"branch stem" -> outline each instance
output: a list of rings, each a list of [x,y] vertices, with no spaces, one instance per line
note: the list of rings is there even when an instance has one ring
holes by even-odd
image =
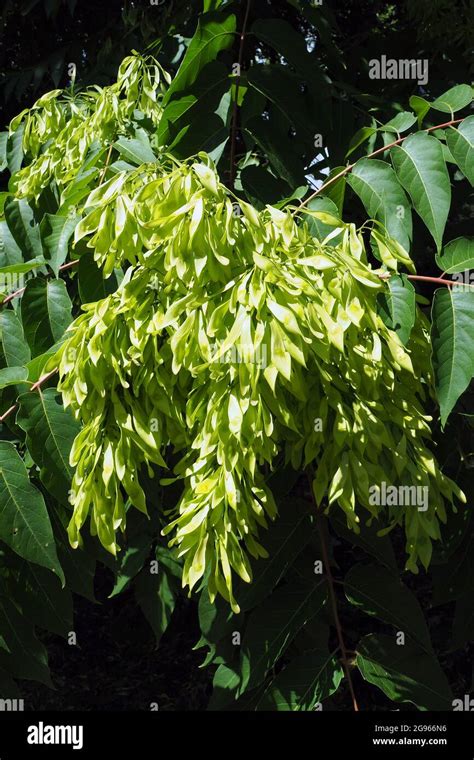
[[[301,201],[294,213],[296,213],[303,207],[307,205],[310,201],[343,176],[352,171],[357,162],[348,165],[341,171],[331,178],[305,200]],[[411,136],[411,133],[402,137],[401,137],[389,144],[378,149],[363,157],[368,159],[373,158],[382,153],[402,143],[407,137]],[[430,127],[422,131],[428,133],[432,131],[460,123],[464,119],[453,119],[444,123]]]
[[[241,69],[243,61],[243,52],[247,26],[251,3],[251,0],[247,0],[247,4],[243,23],[240,38],[238,60],[238,70],[235,81],[235,94],[233,104],[232,121],[230,143],[230,169],[229,186],[232,191],[234,187],[236,172],[236,145],[238,114],[239,110],[238,99],[241,76]]]
[[[315,500],[313,490],[313,479],[308,471],[307,476],[310,488],[310,492],[315,510],[317,524],[320,540],[324,565],[333,615],[335,625],[341,654],[341,658],[346,676],[352,701],[354,712],[360,711],[354,689],[348,659],[348,651],[346,648],[341,624],[338,612],[337,599],[334,587],[335,583],[332,573],[331,568],[328,550],[326,544],[320,511]]]

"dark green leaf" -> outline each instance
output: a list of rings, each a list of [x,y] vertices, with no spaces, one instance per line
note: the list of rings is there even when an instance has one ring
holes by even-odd
[[[414,288],[405,275],[394,275],[386,281],[388,292],[382,293],[379,298],[380,312],[385,324],[391,329],[397,332],[403,344],[407,344],[413,327],[415,322],[416,309]]]
[[[457,129],[450,127],[446,130],[446,138],[448,147],[457,164],[472,186],[474,186],[474,116],[469,116],[461,122]]]
[[[271,682],[257,703],[256,710],[298,711],[308,711],[313,710],[316,703],[321,702],[337,690],[344,675],[343,670],[337,659],[327,651],[314,649],[306,652],[293,658],[289,663]]]
[[[52,687],[47,660],[46,650],[42,643],[36,638],[33,627],[18,610],[8,598],[1,596],[0,601],[0,628],[11,653],[7,654],[0,650],[0,665],[8,671],[13,677],[40,681],[48,686]]]
[[[32,352],[33,357],[43,353],[61,338],[72,319],[71,314],[71,302],[64,281],[59,279],[49,280],[42,278],[36,278],[28,281],[21,303],[21,311],[24,333]]]
[[[194,82],[205,65],[216,58],[219,52],[227,48],[233,43],[236,26],[236,20],[233,14],[225,15],[218,11],[199,17],[198,26],[178,71],[166,93],[163,104],[167,105],[177,94],[188,88]]]
[[[397,240],[406,251],[410,251],[410,243],[412,236],[412,223],[411,208],[406,195],[399,183],[392,167],[384,161],[373,159],[362,159],[355,164],[352,172],[347,176],[347,181],[360,198],[369,216],[381,222],[386,228],[390,236]]]
[[[11,442],[0,441],[0,537],[12,550],[25,559],[36,563],[53,571],[64,583],[64,575],[57,556],[51,525],[43,496],[29,481],[27,469]]]
[[[242,584],[240,593],[236,591],[236,596],[241,610],[245,611],[257,606],[268,596],[303,549],[311,538],[313,531],[311,515],[311,505],[306,500],[294,498],[284,501],[279,508],[279,517],[265,535],[264,545],[269,554],[267,559],[258,561],[254,567],[254,581],[250,584]]]
[[[391,149],[392,161],[399,181],[409,194],[415,209],[427,226],[435,241],[438,249],[441,247],[443,234],[450,207],[451,197],[451,186],[443,155],[441,144],[436,138],[422,132],[409,136],[400,146],[396,146]]]
[[[68,253],[68,244],[72,234],[80,218],[79,216],[65,216],[46,214],[51,233],[44,238],[45,255],[56,277],[58,278],[59,268],[66,260]]]
[[[474,237],[460,237],[449,242],[444,248],[441,254],[436,256],[436,260],[439,267],[446,273],[459,273],[474,268]]]
[[[4,211],[6,223],[16,243],[20,249],[25,260],[35,259],[43,256],[43,248],[41,240],[40,229],[39,225],[35,221],[33,211],[25,199],[21,199],[9,198],[5,204]]]
[[[396,575],[382,566],[357,564],[347,574],[344,581],[345,592],[349,601],[367,614],[381,619],[395,626],[397,631],[401,631],[412,638],[424,651],[431,651],[431,642],[428,630],[422,610],[415,596],[404,586]]]
[[[357,648],[357,664],[365,680],[377,686],[391,699],[397,702],[412,702],[422,711],[433,710],[452,710],[452,697],[449,684],[435,657],[426,653],[414,644],[407,642],[403,645],[397,645],[394,638],[382,635],[370,634],[361,640]]]
[[[240,694],[246,689],[253,688],[263,681],[267,672],[280,658],[294,638],[307,622],[320,612],[326,602],[326,584],[315,576],[314,584],[302,585],[295,582],[276,590],[257,608],[250,614],[242,642],[241,657],[241,679]]]
[[[27,392],[19,397],[19,410],[16,421],[19,426],[26,432],[28,449],[34,461],[41,468],[40,477],[46,488],[64,504],[68,504],[68,495],[73,475],[73,470],[69,463],[69,456],[73,441],[79,430],[79,426],[69,409],[65,409],[59,402],[58,392],[53,387],[38,393]]]
[[[451,88],[430,104],[430,108],[446,113],[451,113],[451,114],[464,108],[471,103],[473,95],[472,88],[468,85],[462,84]]]
[[[6,364],[10,367],[24,366],[31,358],[29,347],[26,341],[21,323],[13,310],[5,309],[0,312],[0,341],[3,357]]]
[[[444,426],[449,415],[461,394],[466,390],[474,374],[474,288],[469,293],[457,288],[441,288],[435,291],[432,309],[432,343],[433,351],[432,360],[435,378],[435,385],[441,412],[441,422]]]

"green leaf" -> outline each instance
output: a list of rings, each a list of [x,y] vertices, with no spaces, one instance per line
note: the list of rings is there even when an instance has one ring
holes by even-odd
[[[1,220],[0,223],[0,262],[1,266],[15,265],[23,262],[22,252],[12,235],[5,220]]]
[[[296,139],[305,139],[314,142],[314,129],[312,115],[307,94],[301,91],[301,79],[287,68],[279,64],[264,64],[266,65],[252,66],[249,70],[247,76],[248,84],[267,97],[283,115],[296,128]]]
[[[23,150],[22,146],[23,140],[23,135],[25,126],[24,121],[16,131],[9,136],[7,143],[7,157],[8,169],[12,175],[20,169],[23,159]]]
[[[35,221],[33,211],[25,199],[21,199],[9,198],[5,204],[4,211],[6,223],[16,243],[22,252],[24,259],[37,259],[43,256],[43,248],[41,240],[40,229],[39,225]]]
[[[49,280],[39,277],[28,281],[21,303],[21,311],[24,333],[32,352],[33,357],[43,353],[61,338],[71,321],[71,311],[72,305],[64,281],[59,279]]]
[[[149,137],[146,131],[138,127],[133,138],[129,138],[121,136],[113,145],[125,159],[132,162],[134,165],[139,166],[144,163],[156,163],[157,159],[151,147]]]
[[[340,510],[334,510],[330,515],[330,521],[331,525],[342,538],[349,543],[360,547],[368,554],[376,559],[386,567],[397,572],[398,568],[390,539],[388,535],[380,536],[377,535],[377,527],[375,523],[370,525],[361,523],[359,533],[355,533],[347,527],[347,523]]]
[[[380,688],[391,700],[398,702],[411,702],[421,710],[452,710],[452,697],[449,684],[435,657],[425,652],[414,644],[407,642],[403,645],[397,645],[394,638],[378,634],[370,634],[362,639],[357,647],[357,665],[364,679]]]
[[[416,313],[415,290],[411,283],[404,274],[400,275],[393,275],[386,283],[388,287],[388,292],[382,293],[379,296],[380,313],[385,324],[391,329],[397,332],[403,344],[406,345],[410,337],[411,331],[414,325]]]
[[[19,577],[15,589],[15,596],[30,621],[41,628],[66,638],[73,625],[73,611],[71,594],[69,590],[61,587],[59,579],[42,568],[32,563],[25,563]]]
[[[0,267],[0,275],[7,274],[23,274],[31,271],[45,264],[45,260],[41,257],[39,259],[21,263],[22,262],[15,263]]]
[[[392,119],[383,126],[379,128],[380,131],[389,132],[396,134],[400,134],[410,128],[417,120],[416,115],[411,112],[404,111],[399,113]]]
[[[469,116],[461,122],[457,129],[450,127],[446,130],[446,138],[448,147],[459,168],[469,181],[472,186],[474,186],[474,116]]]
[[[95,302],[104,298],[109,294],[115,291],[117,287],[117,279],[114,273],[105,280],[102,271],[94,260],[92,251],[82,255],[79,261],[78,272],[79,295],[83,304]]]
[[[324,189],[324,195],[334,202],[338,210],[338,216],[342,217],[347,175],[343,175],[328,187]],[[343,171],[347,167],[337,166],[330,171],[328,176],[324,181],[325,183],[332,179]]]
[[[35,680],[52,687],[47,660],[47,653],[43,644],[36,638],[33,626],[18,610],[10,599],[0,595],[0,629],[11,653],[7,654],[0,650],[0,665],[15,678]]]
[[[371,616],[377,617],[395,626],[398,631],[402,631],[409,636],[425,651],[432,651],[431,642],[428,630],[422,610],[415,596],[402,584],[397,575],[382,566],[376,565],[356,564],[347,574],[344,581],[345,592],[349,601],[355,606]]]
[[[470,292],[464,292],[457,288],[446,288],[435,290],[432,311],[432,342],[433,352],[432,361],[435,379],[435,385],[441,413],[441,423],[443,427],[457,400],[469,385],[474,373],[474,289]]]
[[[286,20],[274,18],[256,19],[251,28],[251,33],[278,51],[293,68],[306,79],[311,81],[316,75],[319,85],[323,80],[321,74],[318,70],[318,61],[316,55],[308,52],[304,35],[300,33]]]
[[[52,570],[64,583],[64,575],[58,560],[50,521],[43,496],[29,481],[27,469],[12,443],[0,440],[0,538],[16,553],[23,558]]]
[[[117,560],[116,577],[114,587],[108,598],[114,597],[119,594],[128,586],[130,582],[140,571],[143,568],[145,561],[150,554],[151,546],[154,539],[154,535],[150,525],[150,521],[143,519],[143,515],[129,514],[127,522],[127,531],[123,549],[119,554]]]
[[[66,588],[94,603],[96,602],[94,591],[94,580],[96,565],[96,560],[92,553],[82,548],[73,549],[70,545],[66,529],[69,522],[70,512],[63,509],[58,503],[51,506],[50,513],[57,549],[59,560],[63,569],[66,580]]]
[[[263,167],[254,165],[249,165],[242,169],[240,176],[242,186],[250,201],[259,202],[262,204],[275,204],[284,196],[287,191],[287,183],[276,177]]]
[[[7,159],[7,146],[8,136],[9,136],[7,131],[0,133],[0,172],[4,171],[8,164]]]
[[[236,692],[240,682],[240,676],[233,670],[225,664],[220,664],[214,675],[213,682],[213,692],[207,710],[220,710],[226,708],[228,704],[235,699]]]
[[[313,710],[315,705],[327,698],[337,690],[344,675],[342,668],[336,657],[324,650],[314,649],[292,658],[290,662],[271,682],[256,705],[255,710],[300,711],[308,711]]]
[[[158,546],[156,556],[158,563],[158,573],[151,573],[151,566],[145,566],[137,577],[134,588],[136,599],[154,632],[158,644],[170,621],[175,605],[176,599],[179,589],[181,574],[181,566],[170,557],[166,549]]]
[[[34,461],[40,468],[40,478],[48,490],[52,494],[65,505],[69,504],[68,497],[73,475],[73,470],[69,463],[69,455],[74,440],[80,428],[69,409],[65,409],[59,402],[59,393],[53,388],[48,388],[39,393],[26,392],[18,398],[20,408],[17,414],[16,422],[26,433],[26,438],[28,449]]]
[[[241,657],[241,673],[242,679],[240,694],[246,689],[253,688],[263,681],[266,674],[279,659],[305,624],[321,611],[326,601],[326,583],[315,578],[314,584],[304,585],[295,582],[276,590],[258,607],[250,614],[242,642]]]
[[[53,271],[58,278],[59,268],[66,260],[68,253],[68,245],[72,234],[81,217],[77,216],[65,216],[46,214],[45,216],[48,222],[51,232],[44,238],[45,256]]]
[[[459,237],[449,242],[440,254],[436,256],[436,261],[441,270],[449,274],[462,272],[474,268],[474,237]]]
[[[230,104],[230,77],[228,68],[221,61],[211,61],[202,70],[196,80],[183,94],[171,100],[166,107],[162,115],[158,129],[158,137],[160,145],[167,144],[177,146],[186,136],[189,141],[193,136],[186,133],[195,131],[202,133],[201,140],[207,139],[212,128],[205,134],[206,121],[212,115],[212,121],[222,129],[226,124],[228,108]],[[228,93],[227,111],[225,107],[225,100],[223,111],[219,111],[223,96]],[[196,152],[203,147],[198,146]]]
[[[377,133],[377,129],[373,127],[363,127],[359,130],[358,130],[351,140],[346,154],[346,158],[350,156],[357,148],[369,139],[373,135]]]
[[[426,99],[416,95],[412,95],[409,100],[410,107],[414,110],[417,115],[418,119],[418,126],[420,127],[426,115],[430,109],[431,105]]]
[[[314,530],[310,513],[311,507],[308,501],[296,498],[287,500],[279,505],[279,514],[278,518],[265,535],[265,547],[269,554],[269,558],[256,562],[253,568],[254,578],[251,584],[242,584],[240,592],[236,590],[236,597],[242,611],[246,611],[256,606],[268,596],[303,549],[311,538]]]
[[[205,667],[210,663],[228,662],[228,652],[230,646],[233,650],[232,637],[232,631],[239,630],[239,626],[244,624],[244,613],[234,614],[225,600],[218,595],[211,604],[206,588],[200,593],[198,609],[201,637],[195,648],[207,646],[209,650],[201,667]]]
[[[401,146],[394,146],[391,150],[392,161],[399,181],[409,194],[415,209],[427,226],[435,241],[438,249],[441,247],[443,234],[450,207],[451,197],[451,189],[449,177],[446,167],[440,142],[435,138],[425,133],[418,133],[408,137]]]
[[[245,133],[252,138],[267,157],[274,173],[288,183],[290,189],[301,184],[304,177],[304,167],[300,157],[297,152],[294,142],[288,140],[288,125],[287,120],[284,128],[281,122],[273,118],[269,121],[265,121],[261,116],[252,116],[247,122]]]
[[[236,25],[235,15],[231,14],[224,16],[222,12],[218,11],[200,17],[197,28],[182,62],[174,78],[163,99],[163,105],[167,105],[176,94],[188,88],[194,82],[205,65],[216,58],[219,52],[231,46],[233,42]]]
[[[27,379],[28,375],[28,370],[23,367],[7,367],[9,368],[0,369],[0,389],[4,388],[11,385],[15,385],[23,382]]]
[[[468,85],[462,84],[453,87],[440,96],[434,101],[430,105],[431,108],[445,113],[451,113],[451,114],[464,108],[471,103],[473,95],[472,94],[472,88]]]
[[[31,354],[25,338],[22,325],[15,312],[9,309],[0,310],[0,343],[4,360],[8,367],[13,367],[24,366],[31,358]]]
[[[334,231],[334,227],[315,217],[309,215],[304,217],[307,224],[312,235],[321,242],[326,238],[328,234]],[[329,198],[324,196],[320,196],[312,199],[307,205],[307,209],[314,211],[321,211],[329,214],[337,218],[339,217],[339,211],[337,205]],[[338,235],[329,242],[330,245],[337,245],[337,242],[340,242]],[[341,235],[343,231],[341,228]]]
[[[410,243],[412,236],[412,222],[411,207],[404,191],[398,182],[396,174],[390,165],[383,161],[374,159],[361,159],[355,165],[347,180],[352,189],[357,193],[370,217],[378,220],[385,226],[390,236],[398,241],[406,251],[410,251]]]

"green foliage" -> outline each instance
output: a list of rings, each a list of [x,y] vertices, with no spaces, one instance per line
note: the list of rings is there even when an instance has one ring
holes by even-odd
[[[10,171],[0,219],[0,275],[19,276],[19,295],[0,311],[0,693],[14,693],[12,678],[34,678],[50,684],[45,649],[36,637],[36,627],[65,636],[72,626],[71,590],[93,601],[96,560],[114,571],[113,597],[131,588],[159,644],[184,586],[199,592],[200,642],[215,673],[210,709],[312,710],[333,697],[353,667],[394,702],[410,702],[423,710],[449,708],[452,696],[407,572],[402,583],[391,543],[392,532],[407,545],[406,571],[435,562],[435,604],[458,599],[451,644],[460,648],[472,635],[472,547],[460,488],[450,479],[442,454],[435,458],[431,414],[438,404],[442,425],[458,419],[472,380],[471,290],[441,288],[434,295],[431,322],[410,278],[429,258],[448,276],[472,266],[472,241],[463,230],[454,238],[451,219],[473,180],[472,117],[457,114],[472,103],[472,89],[465,84],[410,99],[411,112],[392,109],[335,86],[340,61],[327,68],[335,53],[328,10],[291,3],[321,46],[321,57],[310,50],[301,31],[282,19],[254,18],[249,33],[259,53],[248,70],[232,71],[239,22],[230,4],[207,3],[173,80],[152,57],[134,54],[123,61],[115,84],[82,91],[55,89],[13,119],[0,140],[0,163]],[[383,483],[429,489],[429,508],[373,503],[370,489]],[[332,566],[342,585],[337,601],[350,621],[355,658],[348,664],[334,641]],[[362,559],[346,572],[333,555],[341,544],[360,553]],[[237,146],[236,182],[227,182],[227,158]],[[366,635],[366,620],[378,620],[386,633]],[[324,185],[312,197],[306,188],[309,173]],[[425,132],[437,112],[451,125]],[[354,119],[354,104],[367,115],[368,127]],[[458,543],[451,533],[452,520],[462,523]],[[316,126],[323,138],[324,156],[314,142]],[[237,137],[232,135],[234,104],[238,112]],[[404,647],[394,642],[400,630],[408,637]],[[361,156],[345,167],[347,156]]]

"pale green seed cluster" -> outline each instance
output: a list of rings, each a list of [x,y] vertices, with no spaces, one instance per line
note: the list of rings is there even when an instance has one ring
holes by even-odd
[[[75,178],[79,169],[87,170],[83,165],[86,155],[94,143],[98,148],[107,142],[113,142],[130,122],[135,111],[139,110],[157,125],[162,114],[160,82],[169,80],[169,75],[161,69],[154,59],[133,55],[124,59],[119,69],[117,82],[105,88],[96,87],[77,95],[57,90],[48,93],[37,101],[31,109],[26,109],[13,119],[9,128],[11,134],[23,128],[22,146],[29,163],[12,177],[9,189],[19,197],[36,197],[54,180],[61,192]]]
[[[168,477],[181,479],[184,489],[173,520],[166,529],[184,562],[183,583],[192,588],[209,569],[208,586],[212,598],[219,592],[238,610],[233,593],[233,571],[246,581],[252,580],[248,556],[266,556],[261,531],[276,514],[275,501],[264,479],[280,451],[295,467],[315,470],[314,493],[318,504],[337,503],[355,531],[363,508],[386,525],[405,524],[409,567],[415,571],[418,559],[427,566],[431,555],[431,539],[439,538],[439,520],[446,520],[444,501],[463,494],[441,472],[426,442],[430,437],[429,421],[422,404],[429,384],[429,337],[420,314],[407,349],[377,315],[376,298],[385,285],[367,263],[362,236],[353,225],[339,224],[338,245],[320,244],[290,212],[268,207],[261,212],[242,202],[237,206],[219,180],[212,162],[204,155],[183,164],[166,157],[159,165],[116,176],[93,191],[86,204],[88,213],[76,229],[76,240],[84,238],[107,273],[119,264],[132,264],[117,292],[98,303],[85,306],[60,351],[60,391],[84,426],[74,445],[70,460],[76,467],[73,489],[74,512],[68,533],[74,546],[80,542],[80,530],[90,514],[92,531],[109,551],[116,552],[116,531],[125,527],[125,500],[145,512],[145,498],[139,482],[142,467],[163,466],[178,452],[181,457]],[[369,501],[369,486],[383,482],[429,487],[429,507],[424,513],[413,507],[374,507]],[[378,234],[397,260],[396,247]]]

